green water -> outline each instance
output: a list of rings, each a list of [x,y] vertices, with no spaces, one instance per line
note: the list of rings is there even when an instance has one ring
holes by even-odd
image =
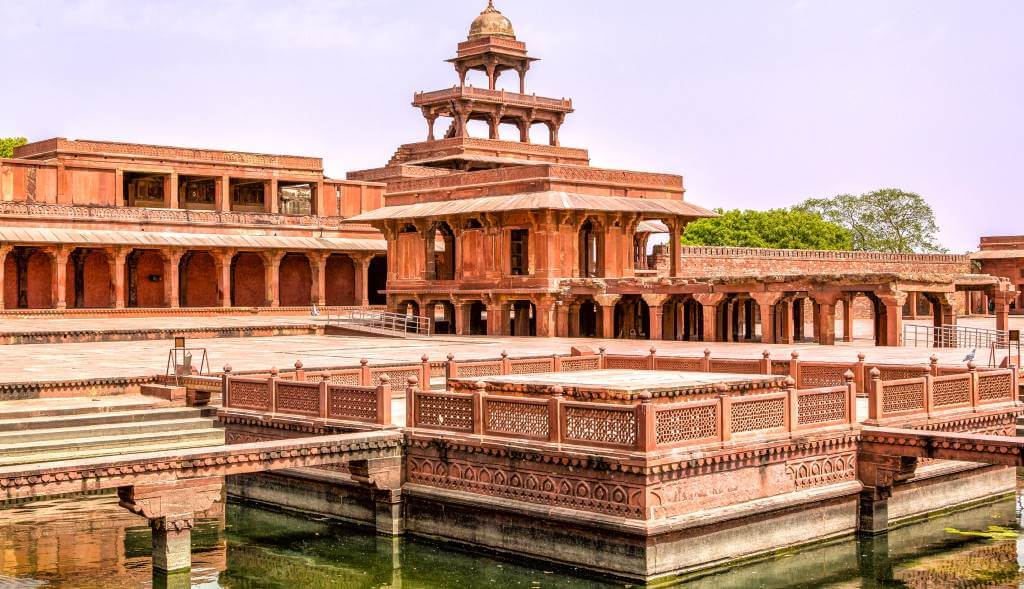
[[[157,587],[246,588],[429,588],[438,587],[555,588],[603,588],[631,586],[625,583],[591,577],[583,571],[507,558],[414,539],[388,540],[349,526],[231,504],[224,518],[200,521],[194,533],[194,568],[189,578],[157,579]],[[937,589],[1024,587],[1018,561],[1017,517],[1015,500],[1008,499],[904,527],[872,540],[849,539],[782,555],[669,585],[688,589],[791,588],[874,588],[903,587]],[[68,587],[112,589],[153,586],[149,558],[149,531],[142,520],[125,514],[111,497],[91,497],[28,504],[0,511],[0,588]]]

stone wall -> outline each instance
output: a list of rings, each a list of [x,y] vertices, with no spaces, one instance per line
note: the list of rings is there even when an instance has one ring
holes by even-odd
[[[910,268],[919,273],[954,274],[971,273],[971,264],[968,256],[939,254],[895,254],[875,252],[841,252],[810,250],[786,250],[751,248],[712,247],[682,247],[682,276],[714,277],[719,276],[760,276],[772,274],[822,274],[907,272]],[[659,274],[667,275],[669,266],[668,245],[656,245],[651,256],[651,268],[657,269]]]

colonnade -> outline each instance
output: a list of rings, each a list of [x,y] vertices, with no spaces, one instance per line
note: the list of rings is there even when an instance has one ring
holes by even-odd
[[[857,291],[720,292],[668,294],[595,294],[561,298],[552,294],[530,294],[436,299],[410,296],[397,305],[401,310],[434,317],[436,308],[443,308],[444,330],[461,335],[590,337],[632,339],[783,343],[813,341],[823,345],[834,345],[838,340],[850,341],[854,338],[855,302],[860,296],[869,300],[875,345],[899,345],[903,331],[904,307],[910,292],[865,289]],[[920,291],[916,296],[926,297],[930,305],[935,326],[956,325],[957,315],[954,293]],[[996,292],[992,298],[1000,300],[1004,318],[1010,298]]]
[[[20,246],[5,243],[0,250],[0,309],[33,309],[163,307],[252,307],[369,305],[378,296],[370,287],[375,255],[367,252],[353,253],[347,252],[123,247]]]

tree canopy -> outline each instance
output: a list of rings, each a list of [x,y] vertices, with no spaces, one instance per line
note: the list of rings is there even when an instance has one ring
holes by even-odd
[[[850,250],[852,244],[849,232],[836,224],[825,220],[817,214],[801,210],[775,209],[765,211],[747,210],[728,210],[716,209],[720,217],[702,219],[689,224],[684,231],[682,241],[683,245],[708,245],[738,247],[797,249]]]
[[[901,253],[933,253],[947,251],[936,241],[938,229],[933,211],[921,195],[892,188],[887,188],[857,196],[844,193],[833,198],[809,199],[793,209],[818,214],[823,218],[844,228],[850,233],[853,250]]]
[[[13,157],[13,151],[16,147],[27,144],[27,139],[24,137],[9,137],[5,138],[0,138],[0,158],[9,158]]]

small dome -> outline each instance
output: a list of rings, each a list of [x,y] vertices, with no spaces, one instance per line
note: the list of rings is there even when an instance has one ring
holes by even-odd
[[[471,40],[487,36],[497,36],[515,39],[515,33],[510,20],[499,12],[493,5],[493,0],[489,0],[488,5],[485,9],[472,23],[469,32],[468,39]]]

